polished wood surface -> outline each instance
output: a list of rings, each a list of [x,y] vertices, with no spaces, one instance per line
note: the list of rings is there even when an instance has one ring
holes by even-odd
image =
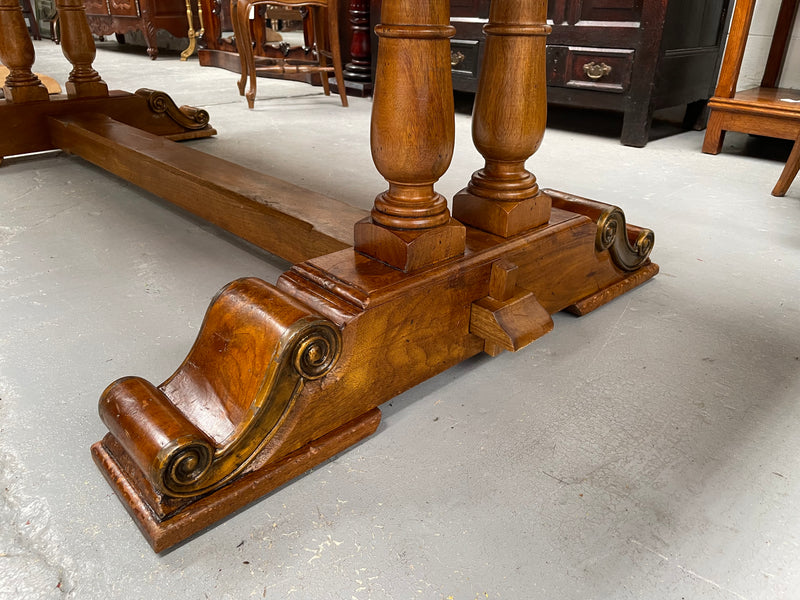
[[[737,0],[728,42],[715,95],[709,102],[710,116],[702,149],[704,153],[717,154],[722,150],[726,131],[737,131],[745,133],[794,140],[800,139],[800,91],[777,87],[784,60],[790,34],[800,0],[782,0],[761,86],[741,91],[736,90],[755,7],[755,0]],[[780,197],[785,194],[798,170],[800,157],[800,151],[796,144],[772,194]]]
[[[498,36],[495,49],[486,53],[493,87],[500,71],[509,94],[482,88],[475,138],[487,164],[473,187],[486,202],[470,213],[474,226],[455,220],[434,185],[448,168],[453,150],[454,114],[448,42],[451,32],[447,0],[392,0],[383,6],[371,143],[375,164],[389,185],[366,218],[316,197],[287,184],[205,156],[169,140],[210,134],[207,113],[174,105],[163,93],[145,91],[0,103],[0,117],[29,126],[13,144],[0,137],[0,148],[23,152],[34,146],[62,147],[213,222],[255,241],[296,262],[274,285],[250,277],[230,283],[212,300],[195,344],[171,377],[158,386],[138,377],[126,377],[111,384],[101,396],[99,412],[109,432],[91,448],[95,463],[156,552],[174,546],[374,432],[380,420],[379,404],[474,355],[518,351],[553,329],[552,314],[565,309],[583,315],[652,278],[659,270],[648,258],[655,240],[652,231],[628,225],[621,208],[551,189],[539,190],[535,176],[524,169],[524,160],[537,149],[544,130],[543,86],[539,84],[544,67],[544,0],[496,0],[489,34]],[[98,84],[91,68],[93,45],[78,28],[69,55],[81,72],[74,84]],[[494,203],[524,206],[533,199],[535,220],[508,218],[509,229],[495,230]],[[24,42],[0,44],[0,59],[13,61],[22,81],[32,81]],[[27,36],[23,21],[0,11],[3,35]],[[509,52],[530,63],[522,74],[507,61]]]

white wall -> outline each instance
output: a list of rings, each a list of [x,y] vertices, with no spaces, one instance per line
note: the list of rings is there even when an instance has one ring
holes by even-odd
[[[781,0],[757,0],[753,19],[737,88],[741,90],[759,85],[762,78],[772,36],[776,22]],[[796,19],[785,61],[781,79],[779,83],[781,87],[800,88],[800,14]]]

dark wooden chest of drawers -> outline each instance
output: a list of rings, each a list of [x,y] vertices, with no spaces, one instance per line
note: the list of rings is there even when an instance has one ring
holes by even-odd
[[[158,57],[157,30],[164,29],[177,38],[187,37],[189,28],[188,24],[186,0],[85,0],[87,17],[92,33],[98,35],[123,34],[136,29],[142,31],[146,42],[148,55],[154,59]],[[197,15],[196,2],[192,1],[193,14]],[[195,29],[201,26],[195,15]]]
[[[687,125],[703,120],[705,101],[713,95],[728,23],[731,0],[548,0],[548,20],[553,29],[547,43],[548,102],[552,103],[624,112],[621,140],[625,145],[642,146],[646,144],[654,110],[687,104]],[[451,0],[451,18],[457,32],[450,45],[454,87],[463,91],[476,91],[484,41],[482,27],[488,18],[490,0]]]

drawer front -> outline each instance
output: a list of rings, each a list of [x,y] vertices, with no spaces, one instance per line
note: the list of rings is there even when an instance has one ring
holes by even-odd
[[[616,21],[637,22],[641,20],[642,6],[642,0],[581,0],[579,18],[582,21]]]
[[[476,40],[467,40],[451,39],[450,50],[451,48],[451,68],[454,75],[473,78],[477,78],[479,65],[479,48],[480,42]]]
[[[625,93],[630,85],[634,53],[633,49],[618,49],[563,46],[547,46],[547,79],[549,85],[616,93]]]

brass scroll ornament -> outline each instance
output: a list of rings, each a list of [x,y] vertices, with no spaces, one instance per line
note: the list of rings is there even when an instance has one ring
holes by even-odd
[[[626,271],[633,271],[644,265],[654,245],[654,234],[651,230],[643,229],[636,234],[634,239],[630,239],[624,213],[619,207],[611,206],[600,215],[597,223],[596,248],[600,251],[608,249],[615,264],[620,268]]]
[[[586,75],[593,80],[598,80],[605,76],[609,75],[612,71],[612,67],[604,63],[597,64],[593,61],[583,65],[583,69]]]
[[[455,68],[462,64],[465,59],[465,55],[459,51],[451,51],[450,58],[452,68]]]

